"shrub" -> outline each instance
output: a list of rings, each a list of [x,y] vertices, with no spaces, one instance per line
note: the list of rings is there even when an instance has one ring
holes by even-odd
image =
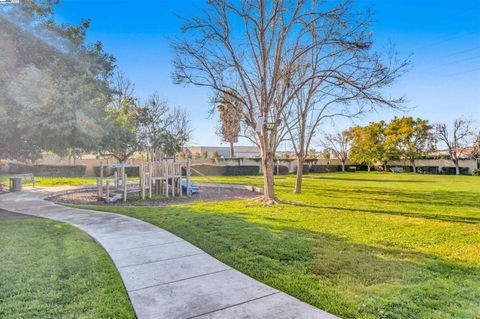
[[[413,167],[411,166],[388,166],[388,171],[391,172],[393,168],[394,169],[401,169],[401,172],[404,173],[412,173],[413,171]]]
[[[309,174],[309,173],[311,169],[309,165],[304,165],[303,168],[303,174]]]
[[[417,173],[424,174],[438,174],[439,172],[439,170],[437,166],[420,166],[422,167],[417,167]]]
[[[315,173],[322,173],[337,172],[342,171],[342,169],[341,165],[312,165],[310,168],[310,172]]]
[[[219,155],[217,151],[214,151],[211,156],[211,159],[214,160],[218,159],[219,157]]]
[[[456,174],[456,170],[455,167],[442,167],[441,173],[447,175],[454,175]],[[465,167],[460,167],[460,174],[465,175],[469,174],[469,169]]]
[[[125,170],[126,175],[127,173],[127,178],[132,177],[139,177],[139,167],[126,167]]]
[[[285,175],[289,173],[289,168],[287,166],[279,165],[275,165],[274,168],[274,174],[276,175]],[[278,171],[278,174],[277,173]]]
[[[193,170],[192,171],[192,176],[201,176],[194,170],[198,171],[204,175],[211,176],[232,176],[253,175],[259,175],[259,166],[246,166],[248,165],[240,166],[222,166],[202,164],[200,165],[192,165]],[[182,170],[182,174],[186,174],[184,170]]]
[[[365,165],[346,165],[345,170],[349,172],[367,171],[368,171],[368,167]],[[342,171],[341,166],[340,164],[338,170],[338,171]],[[372,171],[374,170],[374,167],[371,167]]]
[[[480,169],[475,169],[472,171],[472,175],[475,176],[480,176]]]
[[[203,151],[201,155],[202,159],[207,159],[208,157],[208,152],[207,151]]]
[[[196,152],[194,154],[194,159],[197,160],[200,158],[200,153]]]
[[[402,166],[403,170],[403,172],[408,173],[412,173],[413,171],[413,167],[411,166]]]

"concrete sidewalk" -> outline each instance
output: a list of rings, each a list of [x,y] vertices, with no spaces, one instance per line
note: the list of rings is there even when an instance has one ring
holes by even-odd
[[[31,215],[69,223],[83,230],[96,240],[110,255],[121,276],[138,318],[236,318],[289,318],[293,319],[338,318],[257,281],[220,262],[201,250],[182,239],[154,225],[129,217],[117,214],[64,207],[42,199],[54,192],[66,190],[58,188],[30,190],[19,193],[0,195],[0,208],[13,212]]]

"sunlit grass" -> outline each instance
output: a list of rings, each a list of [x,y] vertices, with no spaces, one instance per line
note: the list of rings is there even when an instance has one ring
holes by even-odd
[[[87,178],[79,177],[35,177],[35,186],[45,187],[66,186],[72,186],[92,184],[97,184],[97,178],[92,177]],[[27,183],[26,185],[31,187],[31,183]]]
[[[0,221],[0,318],[136,318],[119,275],[107,253],[86,234],[71,226],[43,219],[28,219]]]
[[[35,176],[35,186],[42,187],[70,186],[91,185],[96,185],[98,177],[47,177]],[[6,183],[10,175],[0,174],[0,182],[4,179],[4,183]],[[128,178],[129,181],[137,181],[139,177]],[[32,186],[32,183],[25,183],[24,186]]]
[[[151,222],[188,240],[228,264],[253,277],[323,309],[346,318],[479,318],[480,308],[480,178],[468,176],[450,176],[374,173],[337,173],[339,174],[306,175],[303,195],[293,195],[294,176],[280,176],[276,178],[276,188],[279,198],[296,202],[266,207],[250,200],[212,203],[199,203],[162,208],[142,207],[96,207],[102,210],[118,212]],[[261,176],[249,177],[212,177],[216,182],[239,183],[262,186]]]

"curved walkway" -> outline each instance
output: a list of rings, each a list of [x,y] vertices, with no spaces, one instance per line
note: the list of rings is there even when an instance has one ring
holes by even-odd
[[[284,318],[299,319],[332,318],[336,317],[255,280],[229,267],[182,239],[154,225],[123,215],[72,208],[57,205],[43,199],[54,192],[67,191],[73,188],[62,188],[58,188],[28,190],[20,193],[11,193],[0,196],[0,208],[13,212],[31,215],[69,223],[83,230],[96,240],[110,255],[121,276],[138,318],[229,318],[272,318],[279,319]]]

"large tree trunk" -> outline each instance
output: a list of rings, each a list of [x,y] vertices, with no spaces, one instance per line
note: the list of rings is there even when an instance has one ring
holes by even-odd
[[[234,156],[234,143],[232,142],[230,142],[230,158],[232,158],[233,160]]]
[[[265,157],[262,161],[262,166],[264,181],[264,196],[265,200],[276,200],[275,194],[274,191],[274,173],[273,156],[265,156]]]
[[[345,163],[343,160],[341,163],[342,168],[342,172],[345,172]]]
[[[460,171],[459,162],[458,160],[454,160],[456,175],[460,175]]]
[[[306,122],[306,117],[302,115],[302,119],[300,123],[300,129],[299,136],[298,149],[296,149],[297,164],[296,173],[296,179],[294,191],[294,194],[299,194],[302,192],[303,174],[303,168],[307,151],[306,148],[305,134]]]
[[[414,159],[413,159],[411,160],[410,160],[412,167],[412,172],[415,173],[417,172],[416,165],[416,163]]]
[[[298,155],[297,154],[297,158],[296,177],[295,187],[294,190],[294,194],[300,194],[302,191],[303,172],[304,160],[304,155],[302,154]]]
[[[367,165],[368,169],[368,172],[372,171],[371,170],[371,166],[369,165]]]
[[[266,132],[265,131],[259,136],[260,142],[260,147],[262,158],[262,165],[264,184],[264,199],[267,201],[276,201],[274,189],[274,152],[270,149],[265,137]]]

